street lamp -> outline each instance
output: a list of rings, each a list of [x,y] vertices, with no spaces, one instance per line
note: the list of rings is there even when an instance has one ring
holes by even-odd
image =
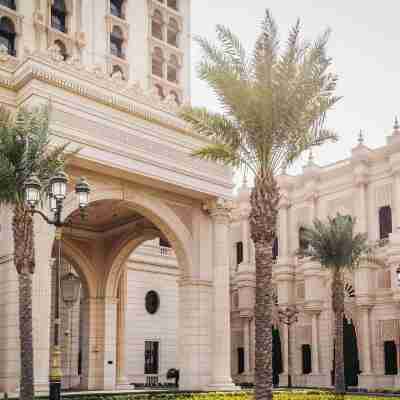
[[[60,330],[60,306],[59,302],[60,292],[61,245],[62,227],[68,225],[62,218],[63,203],[67,194],[68,177],[64,171],[60,171],[50,178],[49,184],[50,188],[48,196],[49,208],[53,214],[53,218],[49,217],[44,213],[36,208],[41,199],[42,185],[37,176],[33,175],[24,183],[25,200],[32,215],[37,214],[41,216],[47,223],[56,227],[55,239],[58,243],[57,262],[55,270],[55,295],[54,330],[53,347],[51,353],[51,361],[49,381],[50,400],[60,400],[62,371],[61,370],[61,355],[59,342]],[[81,178],[75,185],[75,193],[78,198],[80,214],[82,219],[85,217],[85,209],[89,203],[90,187],[85,179]]]
[[[292,324],[298,321],[298,317],[297,316],[299,312],[295,306],[278,309],[278,314],[280,322],[288,326],[287,333],[288,331],[287,337],[288,347],[287,345],[288,359],[288,388],[292,387],[291,371],[292,369],[291,354],[291,350],[290,329]]]

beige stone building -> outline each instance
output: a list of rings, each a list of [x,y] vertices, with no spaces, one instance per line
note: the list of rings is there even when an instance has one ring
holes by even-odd
[[[81,221],[73,192],[67,197],[63,216],[71,225],[64,229],[61,251],[61,279],[76,276],[82,284],[76,303],[62,302],[61,314],[63,389],[107,390],[165,383],[168,369],[179,368],[181,389],[234,389],[231,377],[237,382],[252,382],[254,367],[254,250],[249,238],[248,211],[248,188],[243,186],[232,204],[232,172],[229,168],[192,158],[190,153],[206,143],[176,116],[179,106],[190,101],[190,0],[0,0],[0,103],[13,110],[21,106],[31,107],[45,103],[51,103],[51,126],[54,142],[68,141],[82,149],[68,168],[70,192],[79,176],[86,176],[92,188],[87,220]],[[308,260],[295,257],[299,229],[317,216],[322,217],[340,211],[358,216],[358,230],[367,231],[371,242],[381,239],[374,263],[364,263],[346,278],[346,347],[355,355],[346,364],[361,370],[350,383],[365,387],[399,386],[399,287],[400,237],[395,228],[400,225],[400,131],[397,125],[386,146],[374,151],[359,143],[350,159],[321,169],[311,161],[300,176],[279,176],[282,192],[274,278],[276,307],[296,304],[300,311],[299,320],[291,329],[294,384],[327,386],[331,384],[333,342],[331,337],[330,274]],[[12,256],[13,252],[10,210],[1,208],[0,219],[0,391],[17,392],[19,376],[18,283]],[[34,321],[35,383],[37,392],[47,391],[54,296],[54,272],[58,265],[53,229],[38,218],[36,222],[37,267],[34,277],[33,305]],[[285,385],[288,373],[287,330],[274,318],[274,360],[276,380]]]
[[[291,325],[291,358],[293,362],[292,374],[294,386],[330,386],[332,382],[334,345],[332,337],[333,317],[330,300],[331,275],[318,264],[307,258],[300,258],[295,255],[300,246],[308,245],[300,240],[302,227],[311,224],[314,218],[323,219],[338,212],[356,216],[358,232],[367,232],[369,241],[376,246],[373,261],[363,261],[358,268],[346,274],[346,316],[344,325],[346,382],[350,386],[367,388],[400,387],[400,175],[400,127],[396,119],[392,134],[387,137],[387,145],[373,150],[365,145],[360,135],[358,146],[354,147],[350,158],[324,167],[317,166],[311,157],[300,176],[291,176],[285,173],[278,177],[282,195],[280,204],[278,237],[274,247],[275,264],[273,274],[276,307],[296,306],[299,311],[298,321]],[[245,184],[239,191],[233,215],[231,229],[231,284],[232,374],[236,381],[249,382],[253,381],[254,365],[254,304],[255,278],[254,251],[249,235],[248,217],[249,209],[249,191]],[[287,385],[288,371],[288,328],[275,317],[274,342],[275,381]]]

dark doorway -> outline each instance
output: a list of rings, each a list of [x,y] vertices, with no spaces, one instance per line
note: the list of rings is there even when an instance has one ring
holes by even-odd
[[[279,373],[280,375],[283,371],[282,354],[281,346],[281,342],[279,330],[273,327],[272,330],[272,339],[273,344],[272,349],[272,357],[273,379],[273,385],[275,386],[279,386]]]
[[[354,325],[352,321],[348,321],[344,316],[343,325],[344,356],[344,365],[345,381],[346,387],[353,386],[351,387],[358,386],[358,375],[361,371],[360,370],[358,347],[356,334]],[[334,385],[335,375],[335,345],[333,351],[333,363],[331,376],[332,380],[332,385]]]

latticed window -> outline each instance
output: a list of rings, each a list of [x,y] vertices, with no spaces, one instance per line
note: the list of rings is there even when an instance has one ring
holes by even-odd
[[[163,40],[164,35],[163,34],[163,18],[161,13],[159,10],[155,10],[154,14],[152,18],[152,36],[160,40]]]
[[[392,233],[392,216],[391,207],[389,206],[384,206],[379,209],[379,225],[380,239],[384,239],[388,238],[390,233]]]
[[[178,47],[178,39],[179,27],[177,22],[175,19],[171,18],[169,21],[168,25],[167,34],[167,42],[171,45],[177,47]]]
[[[0,5],[1,5],[8,8],[15,10],[16,10],[16,5],[15,0],[0,0]]]
[[[145,358],[144,373],[147,374],[158,374],[159,368],[159,342],[155,341],[145,341]]]
[[[162,78],[164,76],[163,71],[164,59],[162,50],[158,47],[156,47],[153,52],[152,59],[152,74],[154,75]]]
[[[123,5],[123,0],[110,0],[110,13],[115,16],[119,18],[124,18],[122,9]]]
[[[177,57],[175,55],[171,55],[171,56],[168,63],[167,73],[167,77],[168,81],[176,83],[178,82],[178,71],[179,65]]]
[[[167,6],[175,10],[178,10],[178,0],[167,0]]]
[[[110,48],[111,54],[115,56],[120,58],[124,58],[123,50],[122,49],[123,39],[123,35],[121,30],[118,26],[114,26],[112,31],[110,35]]]
[[[12,20],[7,17],[2,17],[0,21],[0,45],[6,46],[8,54],[14,56],[16,55],[15,46],[16,34],[14,25],[12,21]]]
[[[58,40],[57,39],[54,43],[58,48],[60,52],[60,53],[63,57],[64,60],[66,60],[68,56],[67,50],[65,45],[62,41]]]
[[[51,25],[53,28],[65,33],[67,32],[67,27],[66,23],[67,21],[67,11],[66,7],[65,2],[64,0],[54,0],[53,4],[51,8]]]

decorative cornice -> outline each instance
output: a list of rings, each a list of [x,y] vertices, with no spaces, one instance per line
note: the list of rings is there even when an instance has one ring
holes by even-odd
[[[216,198],[218,199],[213,199],[208,201],[203,204],[203,209],[209,212],[210,216],[214,219],[218,221],[219,220],[224,222],[228,222],[233,208],[233,203],[228,200],[220,198]]]

